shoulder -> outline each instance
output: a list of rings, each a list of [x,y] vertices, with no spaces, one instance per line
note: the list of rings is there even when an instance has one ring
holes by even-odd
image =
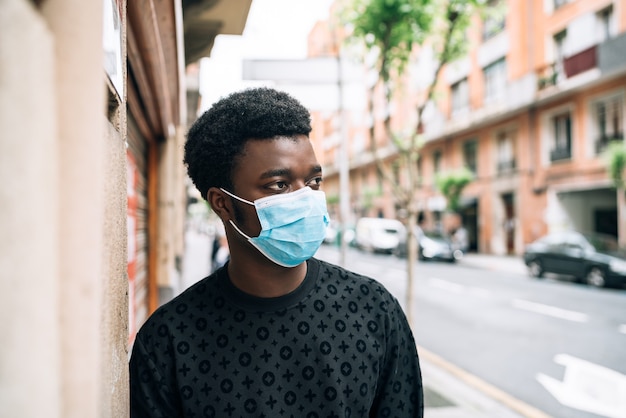
[[[149,338],[157,337],[162,338],[166,338],[171,336],[177,326],[182,322],[187,322],[189,317],[193,317],[193,312],[204,305],[211,302],[212,297],[216,294],[215,290],[216,284],[216,275],[211,275],[199,281],[185,290],[180,294],[162,305],[152,313],[141,327],[138,333],[138,337]]]
[[[395,297],[391,294],[385,286],[372,277],[366,276],[325,261],[320,260],[316,260],[319,264],[320,280],[320,284],[331,288],[336,287],[336,291],[351,294],[355,292],[358,296],[365,297],[373,302],[377,302],[377,304],[385,310],[390,306],[394,309],[399,308],[399,304]]]

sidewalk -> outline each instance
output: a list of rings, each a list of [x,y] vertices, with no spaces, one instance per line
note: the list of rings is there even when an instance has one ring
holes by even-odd
[[[425,418],[550,418],[549,416],[520,401],[449,363],[435,354],[418,346],[424,385],[425,409]],[[208,235],[191,230],[186,233],[186,249],[181,280],[180,291],[206,276],[210,270],[209,264],[211,240]],[[469,254],[458,263],[470,266],[525,274],[525,267],[520,258],[495,256],[478,254]]]

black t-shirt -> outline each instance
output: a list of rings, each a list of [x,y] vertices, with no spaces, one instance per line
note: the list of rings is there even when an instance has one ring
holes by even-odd
[[[423,417],[423,398],[421,376],[415,343],[404,314],[396,299],[378,282],[323,261],[309,259],[306,278],[296,290],[284,296],[275,298],[258,298],[242,292],[231,283],[226,268],[221,268],[157,310],[146,322],[137,335],[130,363],[131,417],[140,417],[299,417]]]

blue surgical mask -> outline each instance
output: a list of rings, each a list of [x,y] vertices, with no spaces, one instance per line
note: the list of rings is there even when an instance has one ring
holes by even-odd
[[[284,267],[294,267],[309,259],[316,253],[324,239],[326,228],[329,223],[329,216],[327,210],[324,191],[314,190],[307,186],[294,192],[274,195],[261,198],[252,202],[239,197],[221,188],[225,193],[242,202],[255,206],[262,229],[258,237],[250,237],[238,228],[232,220],[229,221],[236,231],[244,237],[267,258],[277,264]]]

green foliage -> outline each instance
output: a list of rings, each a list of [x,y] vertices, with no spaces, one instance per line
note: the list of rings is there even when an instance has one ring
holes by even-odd
[[[361,208],[367,210],[373,207],[373,203],[374,199],[382,195],[382,191],[380,187],[375,187],[373,188],[365,187],[361,193],[361,197],[360,202]]]
[[[340,200],[339,195],[337,194],[333,194],[331,195],[327,195],[326,200],[328,205],[332,205],[339,204]]]
[[[463,189],[472,181],[474,177],[472,172],[466,168],[462,168],[462,169],[439,174],[436,178],[436,184],[438,188],[447,200],[448,209],[454,212],[457,212],[459,208],[460,198]]]
[[[367,50],[376,49],[379,54],[379,69],[382,79],[388,80],[393,69],[401,73],[404,69],[408,61],[414,45],[423,41],[430,30],[433,17],[432,9],[430,0],[352,0],[345,11],[345,18],[353,27],[352,40],[363,40]]]
[[[605,157],[607,161],[607,167],[609,175],[612,180],[615,187],[624,187],[626,180],[626,143],[623,141],[614,141],[609,144],[605,153]]]
[[[387,83],[395,75],[403,74],[416,45],[423,45],[427,39],[434,48],[437,60],[445,63],[460,57],[464,54],[468,45],[466,31],[474,12],[481,10],[487,0],[348,0],[342,13],[343,19],[352,29],[351,41],[363,41],[367,51],[374,51],[378,54],[377,63],[379,73],[383,81]]]

